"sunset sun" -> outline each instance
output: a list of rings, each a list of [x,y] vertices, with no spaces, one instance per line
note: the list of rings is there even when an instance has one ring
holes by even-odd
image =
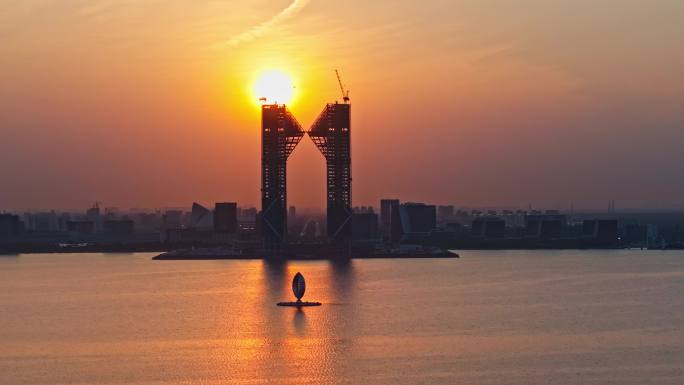
[[[291,77],[287,74],[281,71],[275,70],[262,73],[255,82],[253,89],[254,95],[256,99],[260,99],[265,98],[266,103],[272,103],[287,104],[292,102],[294,94],[294,86]]]

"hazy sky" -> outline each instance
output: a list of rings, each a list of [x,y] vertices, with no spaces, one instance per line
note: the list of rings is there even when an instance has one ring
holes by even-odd
[[[339,68],[352,97],[354,205],[376,204],[382,196],[474,207],[479,205],[569,207],[605,207],[612,198],[618,207],[684,207],[684,0],[502,0],[440,1],[208,0],[0,0],[0,209],[81,208],[98,201],[118,208],[180,206],[226,200],[258,205],[260,184],[259,107],[251,90],[258,74],[273,68],[290,74],[296,86],[296,98],[290,106],[304,127],[308,127],[326,103],[341,98],[333,70]],[[308,138],[304,138],[289,161],[289,204],[322,208],[325,203],[325,162]]]

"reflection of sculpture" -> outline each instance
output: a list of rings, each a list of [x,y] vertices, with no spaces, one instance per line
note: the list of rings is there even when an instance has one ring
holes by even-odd
[[[310,306],[319,306],[322,304],[319,302],[303,302],[301,299],[305,292],[306,288],[305,279],[301,273],[297,272],[293,279],[292,284],[292,289],[294,294],[297,299],[297,302],[280,302],[276,305],[281,306],[293,306],[297,307]]]

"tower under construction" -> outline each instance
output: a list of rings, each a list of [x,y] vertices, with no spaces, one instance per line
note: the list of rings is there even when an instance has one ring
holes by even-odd
[[[327,104],[310,129],[308,134],[326,159],[327,177],[327,230],[328,236],[334,243],[343,244],[351,240],[352,232],[351,183],[351,158],[350,153],[351,147],[350,138],[350,104],[346,103],[349,99],[343,91],[345,98],[345,104]]]
[[[305,132],[295,118],[287,109],[285,105],[277,104],[264,104],[262,108],[262,184],[261,188],[262,198],[262,208],[260,216],[260,226],[265,250],[279,250],[286,241],[287,231],[287,202],[286,173],[287,159],[303,136]]]

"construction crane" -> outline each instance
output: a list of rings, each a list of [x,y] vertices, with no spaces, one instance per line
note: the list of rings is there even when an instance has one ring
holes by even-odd
[[[340,88],[342,93],[344,103],[349,103],[350,100],[349,95],[349,90],[345,90],[344,86],[341,80],[341,78],[337,69],[335,69],[335,71],[339,85]]]

